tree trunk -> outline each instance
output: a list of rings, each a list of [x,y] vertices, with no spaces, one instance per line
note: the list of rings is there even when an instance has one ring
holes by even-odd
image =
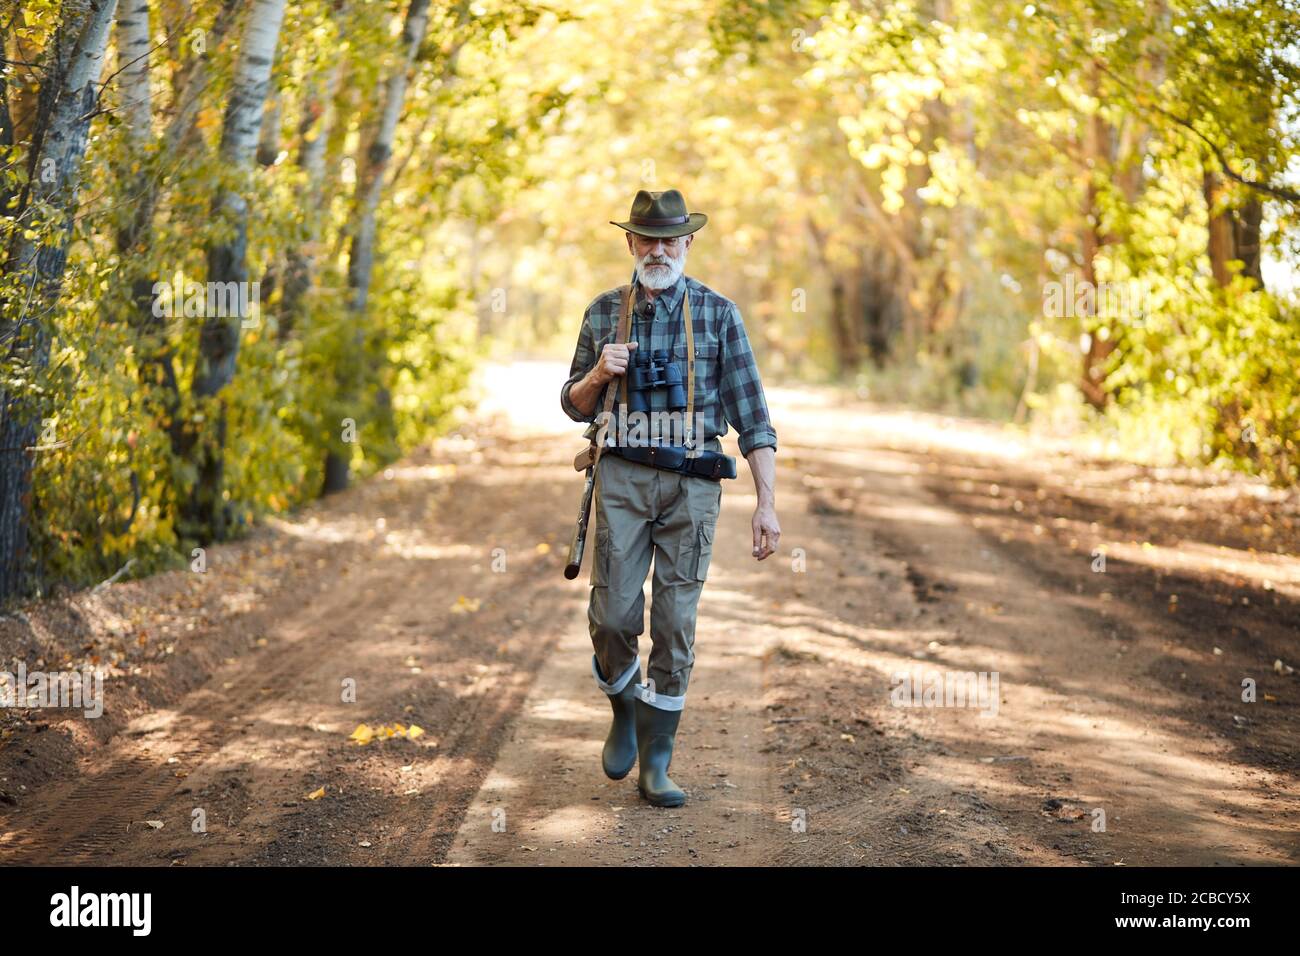
[[[1081,243],[1083,280],[1092,288],[1094,305],[1102,299],[1097,290],[1097,259],[1108,238],[1103,231],[1099,183],[1111,167],[1112,130],[1108,122],[1097,112],[1087,119],[1085,143],[1085,167],[1086,185]],[[1105,385],[1109,358],[1115,348],[1114,330],[1110,326],[1095,320],[1095,316],[1081,316],[1089,338],[1088,350],[1084,356],[1080,387],[1086,401],[1098,410],[1104,409],[1111,397]],[[1092,94],[1100,95],[1099,79],[1093,69]]]
[[[831,277],[831,291],[830,318],[834,373],[837,378],[843,378],[852,368],[854,347],[852,335],[853,310],[848,293],[846,280],[842,271],[837,270]]]
[[[125,266],[113,279],[126,285],[128,319],[138,339],[140,357],[139,377],[145,388],[159,387],[157,414],[168,434],[174,456],[183,456],[186,439],[181,414],[181,395],[166,318],[153,315],[155,273],[152,268],[154,215],[163,197],[163,170],[167,169],[194,138],[200,105],[209,80],[209,55],[225,40],[240,0],[222,0],[209,31],[209,53],[194,54],[173,79],[173,99],[178,108],[157,141],[153,154],[148,153],[156,138],[152,135],[148,17],[148,0],[121,0],[131,13],[119,18],[120,47],[132,46],[139,52],[132,56],[125,49],[118,51],[125,87],[122,99],[135,101],[136,110],[129,114],[131,157],[138,164],[129,191],[133,198],[131,219],[115,238]],[[169,4],[161,2],[163,19],[167,21]],[[123,294],[120,289],[109,301],[120,301]]]
[[[863,254],[859,285],[860,312],[867,354],[877,369],[882,369],[886,366],[891,350],[893,336],[899,331],[898,323],[894,321],[901,306],[896,290],[897,285],[889,269],[889,257],[869,256]]]
[[[1203,174],[1203,191],[1207,213],[1207,252],[1213,277],[1220,287],[1227,287],[1233,275],[1228,263],[1235,260],[1242,263],[1241,273],[1262,287],[1261,232],[1263,213],[1262,204],[1254,193],[1237,210],[1231,207],[1231,187],[1221,174],[1207,168]]]
[[[114,241],[123,265],[117,281],[127,286],[110,300],[115,308],[123,291],[130,298],[126,305],[128,319],[138,338],[140,361],[138,373],[148,402],[152,387],[162,388],[160,415],[175,451],[180,439],[179,422],[180,399],[172,352],[166,337],[165,322],[153,316],[153,282],[147,270],[153,242],[153,220],[160,178],[150,163],[149,150],[154,141],[152,120],[150,8],[148,0],[120,0],[118,21],[118,60],[122,106],[128,151],[121,173],[125,193],[133,197],[130,218],[119,228]]]
[[[13,118],[10,108],[10,87],[7,70],[0,70],[0,150],[7,154],[16,142]],[[0,209],[8,210],[13,193],[8,176],[0,180]],[[7,55],[8,45],[8,22],[0,19],[0,55]]]
[[[118,31],[118,59],[121,93],[121,109],[129,139],[134,149],[142,149],[152,140],[152,104],[150,80],[150,14],[148,0],[120,0],[117,23]]]
[[[198,364],[190,391],[197,403],[211,405],[204,422],[212,422],[211,432],[201,440],[188,428],[186,451],[195,461],[198,476],[182,516],[184,531],[205,542],[223,538],[227,530],[222,497],[226,408],[220,393],[232,380],[236,369],[242,317],[236,316],[206,316],[200,335]],[[285,11],[286,0],[253,0],[224,119],[220,150],[222,164],[248,179],[253,171],[264,107],[270,87],[270,76]],[[212,215],[234,228],[231,238],[208,245],[208,283],[238,283],[240,289],[247,289],[248,202],[243,192],[222,187],[212,201]]]
[[[152,101],[150,81],[150,20],[148,0],[120,0],[118,22],[118,64],[121,92],[121,107],[128,149],[123,175],[129,180],[125,194],[138,198],[142,196],[152,178],[144,167],[146,151],[152,140]],[[116,239],[117,250],[125,256],[139,251],[142,244],[147,248],[151,223],[151,204],[134,202],[132,218],[118,232]]]
[[[1259,286],[1263,287],[1261,245],[1261,231],[1263,215],[1263,207],[1256,194],[1252,194],[1250,198],[1244,203],[1234,218],[1234,244],[1236,258],[1243,263],[1242,274],[1251,279]]]
[[[278,91],[271,90],[264,108],[256,154],[258,164],[265,167],[273,166],[279,156],[281,131],[282,97]]]
[[[287,254],[284,289],[281,300],[281,316],[277,331],[280,341],[289,340],[303,307],[303,301],[314,282],[316,248],[322,233],[327,144],[335,113],[333,103],[343,72],[343,58],[341,57],[322,75],[315,75],[307,84],[299,129],[298,166],[305,172],[307,182],[303,202],[305,220],[302,241],[292,245]]]
[[[347,357],[353,367],[365,369],[363,357],[365,318],[373,269],[377,211],[412,68],[428,27],[429,0],[410,0],[402,36],[402,56],[385,83],[380,121],[368,146],[358,178],[352,224],[348,266],[349,308],[356,333],[357,355]],[[323,493],[328,494],[347,488],[350,449],[341,437],[341,430],[337,422],[330,422],[334,438],[326,456]],[[356,374],[339,376],[341,408],[359,404],[359,385]]]
[[[26,230],[16,230],[4,268],[7,277],[18,276],[21,301],[10,303],[17,315],[0,323],[0,340],[6,341],[11,372],[28,379],[38,379],[48,370],[52,332],[50,316],[57,307],[77,203],[81,164],[85,153],[95,96],[117,0],[71,0],[64,4],[62,21],[46,60],[41,100],[45,122],[37,128],[31,166],[36,174],[29,183],[26,207],[39,202],[63,217],[53,236],[30,238]],[[27,546],[31,508],[32,453],[43,408],[21,384],[18,392],[0,392],[0,601],[23,593],[32,583]]]
[[[1220,287],[1227,286],[1231,278],[1230,261],[1235,258],[1234,228],[1231,211],[1224,206],[1226,186],[1219,173],[1207,169],[1203,175],[1203,191],[1207,212],[1207,252],[1213,277]]]

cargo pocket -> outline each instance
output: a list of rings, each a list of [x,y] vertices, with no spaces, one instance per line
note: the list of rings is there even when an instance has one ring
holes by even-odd
[[[700,526],[697,533],[695,570],[694,579],[701,582],[706,580],[712,555],[715,525],[711,524],[705,524]]]
[[[591,587],[608,587],[608,579],[610,534],[609,529],[602,521],[596,529],[595,549],[592,562]]]

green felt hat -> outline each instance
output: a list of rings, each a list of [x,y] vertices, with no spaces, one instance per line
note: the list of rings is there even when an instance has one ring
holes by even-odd
[[[639,190],[633,201],[629,218],[626,222],[609,221],[630,233],[650,238],[670,238],[688,235],[695,232],[706,224],[707,216],[701,213],[688,213],[684,198],[678,190],[672,189],[664,191]]]

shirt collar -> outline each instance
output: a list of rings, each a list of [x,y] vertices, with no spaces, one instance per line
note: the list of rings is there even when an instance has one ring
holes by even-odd
[[[662,301],[667,315],[670,317],[676,313],[686,288],[686,277],[684,271],[673,285],[663,290],[657,296],[655,302]],[[638,301],[644,301],[644,289],[638,282]]]

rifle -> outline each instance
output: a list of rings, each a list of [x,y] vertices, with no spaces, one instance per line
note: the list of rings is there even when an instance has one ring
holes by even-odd
[[[586,482],[574,534],[570,544],[564,574],[566,579],[573,580],[580,573],[589,521],[597,470],[609,425],[614,398],[616,384],[621,387],[625,384],[625,375],[618,382],[612,381],[607,384],[603,405],[603,410],[596,433],[589,447],[584,449],[574,460],[575,470],[586,470]],[[621,344],[627,341],[630,324],[630,313],[631,285],[622,286],[622,304],[615,336],[615,344]]]
[[[595,475],[594,465],[586,468],[586,482],[575,531],[569,547],[567,563],[564,572],[565,578],[571,580],[577,577],[580,572],[583,556],[593,494]]]

